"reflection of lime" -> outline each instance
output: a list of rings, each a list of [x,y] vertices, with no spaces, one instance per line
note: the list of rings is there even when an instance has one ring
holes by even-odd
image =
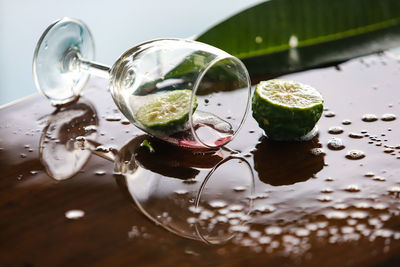
[[[323,108],[323,99],[320,93],[312,87],[298,82],[275,79],[276,80],[262,81],[257,86],[252,101],[253,116],[269,137],[276,140],[287,140],[300,138],[308,133],[312,130],[322,114]]]
[[[190,102],[192,91],[190,90],[176,90],[157,95],[142,106],[141,106],[136,114],[136,119],[144,126],[152,130],[163,131],[170,131],[183,126],[188,119],[190,106]],[[193,110],[198,106],[196,101]]]

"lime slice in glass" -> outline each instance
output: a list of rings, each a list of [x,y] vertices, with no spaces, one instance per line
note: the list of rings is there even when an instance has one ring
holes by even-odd
[[[149,129],[164,132],[169,132],[178,130],[183,127],[188,120],[189,117],[190,103],[192,92],[193,91],[185,89],[183,90],[176,90],[158,94],[151,99],[146,103],[140,107],[136,114],[136,119],[145,127]],[[197,101],[192,109],[195,110],[197,106]]]
[[[266,81],[261,82],[257,85],[252,101],[252,106],[253,116],[269,138],[276,140],[295,140],[307,135],[311,131],[313,130],[323,111],[323,96],[315,89],[308,85],[297,82],[278,79]]]

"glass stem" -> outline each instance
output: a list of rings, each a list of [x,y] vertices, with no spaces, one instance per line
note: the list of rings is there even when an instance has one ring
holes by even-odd
[[[79,64],[79,66],[80,70],[102,78],[109,79],[110,71],[110,67],[101,64],[96,62],[86,60],[81,58]]]
[[[85,72],[103,78],[108,79],[110,74],[110,67],[105,65],[82,58],[78,50],[74,47],[70,47],[70,48],[66,50],[63,56],[62,61],[62,67],[63,71],[68,72]]]

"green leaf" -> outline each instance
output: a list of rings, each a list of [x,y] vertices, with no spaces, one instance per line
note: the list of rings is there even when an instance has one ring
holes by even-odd
[[[251,75],[266,75],[290,72],[341,61],[398,46],[400,45],[400,0],[272,0],[255,6],[241,12],[213,27],[197,37],[197,41],[204,42],[220,48],[241,59],[246,65]]]

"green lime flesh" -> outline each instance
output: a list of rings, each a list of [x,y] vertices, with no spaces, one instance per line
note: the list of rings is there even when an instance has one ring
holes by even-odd
[[[310,132],[315,126],[321,116],[323,109],[323,97],[317,90],[310,86],[298,82],[275,79],[276,80],[263,81],[258,84],[252,99],[252,106],[253,116],[269,138],[276,140],[295,140],[300,138]]]
[[[183,127],[188,120],[189,116],[190,104],[192,91],[185,89],[183,90],[176,90],[158,94],[156,96],[140,107],[136,114],[136,119],[146,128],[157,131],[166,132],[176,131]],[[197,105],[196,98],[193,111],[196,109]]]

